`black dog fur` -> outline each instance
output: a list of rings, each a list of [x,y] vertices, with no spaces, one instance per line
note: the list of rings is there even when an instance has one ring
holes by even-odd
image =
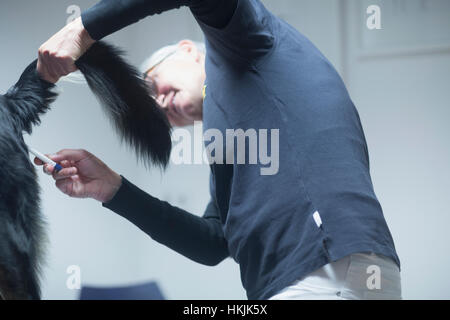
[[[45,225],[40,209],[40,191],[36,171],[30,160],[27,147],[23,139],[23,131],[31,134],[33,125],[40,125],[40,116],[49,110],[51,103],[58,97],[54,90],[54,85],[41,79],[36,70],[36,60],[25,69],[19,80],[4,96],[0,95],[0,299],[40,299],[39,277],[45,249]],[[109,116],[121,138],[134,149],[138,157],[147,165],[152,163],[165,168],[169,160],[171,146],[170,125],[163,111],[157,106],[144,80],[140,78],[138,71],[123,60],[120,51],[114,47],[102,42],[95,43],[75,64],[84,75],[91,89],[99,99],[104,109]]]

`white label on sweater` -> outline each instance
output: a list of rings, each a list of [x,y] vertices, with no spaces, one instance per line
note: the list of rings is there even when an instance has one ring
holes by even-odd
[[[315,213],[314,211],[313,217],[316,224],[319,228],[321,227],[322,223],[322,221],[320,215],[318,211],[316,211]]]

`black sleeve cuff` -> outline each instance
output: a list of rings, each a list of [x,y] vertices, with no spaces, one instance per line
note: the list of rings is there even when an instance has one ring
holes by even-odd
[[[132,188],[132,184],[126,178],[121,175],[120,175],[122,180],[121,185],[116,193],[112,199],[106,202],[102,202],[102,206],[112,210],[116,209],[123,208],[126,203],[129,199],[130,189]]]
[[[150,217],[143,214],[146,212],[152,212],[155,217],[161,214],[161,201],[158,199],[151,196],[133,184],[121,175],[122,183],[118,190],[112,199],[105,203],[102,203],[102,206],[111,210],[132,222],[133,223],[139,225],[145,224]]]

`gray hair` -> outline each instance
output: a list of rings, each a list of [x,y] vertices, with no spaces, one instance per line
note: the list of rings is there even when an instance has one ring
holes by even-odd
[[[143,62],[140,68],[143,73],[145,73],[159,64],[169,57],[176,53],[178,49],[178,43],[170,45],[161,48],[155,52],[148,58]],[[206,50],[205,43],[201,42],[192,41],[196,47],[199,51],[205,54]]]

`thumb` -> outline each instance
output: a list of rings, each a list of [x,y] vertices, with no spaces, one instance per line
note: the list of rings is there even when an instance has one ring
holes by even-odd
[[[56,162],[59,162],[64,160],[73,161],[77,162],[78,161],[82,160],[91,156],[91,155],[88,151],[80,149],[63,149],[52,155],[49,155],[49,158]]]

